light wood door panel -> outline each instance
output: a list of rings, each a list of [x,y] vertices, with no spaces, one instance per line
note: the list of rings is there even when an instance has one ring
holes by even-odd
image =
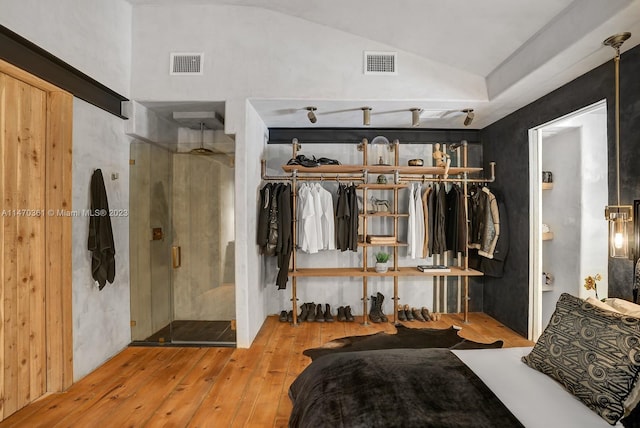
[[[3,362],[2,379],[2,415],[9,415],[44,394],[46,387],[45,271],[45,150],[47,115],[47,96],[46,92],[6,75],[1,75],[0,122],[2,130],[0,141],[2,212],[0,219],[2,226],[0,269],[1,273],[3,333],[0,337],[0,350]]]
[[[66,92],[0,59],[0,420],[4,420],[15,411],[36,400],[46,392],[64,391],[73,383],[71,227],[71,217],[57,214],[72,209],[72,138],[73,96]]]

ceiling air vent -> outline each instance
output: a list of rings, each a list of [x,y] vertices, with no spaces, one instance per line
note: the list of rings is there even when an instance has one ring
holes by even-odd
[[[397,74],[396,67],[397,52],[384,52],[364,51],[364,74],[375,75],[393,75]]]
[[[203,53],[170,53],[170,75],[199,75],[203,74],[202,71]]]

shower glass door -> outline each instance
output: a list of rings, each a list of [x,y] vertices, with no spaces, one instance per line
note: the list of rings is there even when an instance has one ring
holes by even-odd
[[[131,331],[133,343],[167,343],[171,342],[172,300],[172,291],[171,287],[172,267],[170,257],[173,233],[172,228],[172,153],[160,147],[140,141],[133,141],[130,148],[130,279]]]
[[[180,267],[173,269],[172,276],[173,302],[173,315],[171,339],[175,343],[204,343],[222,345],[234,345],[236,340],[235,331],[232,321],[235,317],[235,284],[234,271],[235,267],[234,214],[234,169],[232,157],[220,154],[204,154],[176,153],[173,157],[173,245],[180,248]]]

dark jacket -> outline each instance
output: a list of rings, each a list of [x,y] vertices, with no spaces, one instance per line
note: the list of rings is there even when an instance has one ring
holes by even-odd
[[[106,284],[106,282],[113,283],[115,275],[115,249],[111,222],[107,196],[102,173],[100,169],[96,169],[93,174],[91,180],[91,215],[89,221],[88,249],[92,254],[92,276],[94,280],[98,282],[100,291]]]

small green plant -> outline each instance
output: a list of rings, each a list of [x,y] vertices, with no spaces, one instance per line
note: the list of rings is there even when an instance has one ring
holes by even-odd
[[[385,252],[380,252],[375,254],[376,260],[379,263],[385,263],[389,260],[390,254]]]

